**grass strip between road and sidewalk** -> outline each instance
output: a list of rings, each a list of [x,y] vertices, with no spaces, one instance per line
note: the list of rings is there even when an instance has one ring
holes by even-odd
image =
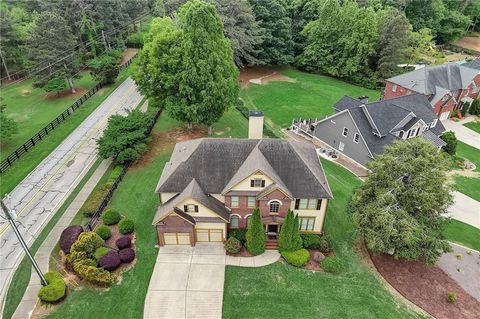
[[[480,121],[471,121],[473,122],[469,122],[464,124],[462,124],[466,127],[478,133],[480,133]]]
[[[24,256],[15,272],[7,292],[3,312],[3,318],[8,319],[12,317],[22,298],[28,286],[30,280],[32,268],[31,264],[27,256]],[[60,208],[50,220],[30,247],[30,250],[33,255],[37,252],[41,245],[78,194],[82,189],[98,167],[102,161],[102,159],[97,159],[89,170],[65,201]]]

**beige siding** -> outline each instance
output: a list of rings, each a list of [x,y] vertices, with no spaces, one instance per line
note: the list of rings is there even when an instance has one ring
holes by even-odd
[[[220,194],[210,194],[210,195],[218,200],[223,203],[225,203],[225,196],[224,196]]]
[[[251,187],[251,179],[255,179],[256,178],[265,180],[265,187],[266,187],[273,183],[272,179],[265,175],[260,173],[256,173],[251,175],[233,187],[232,186],[231,190],[240,191],[260,191],[264,189],[263,187]]]
[[[292,201],[290,209],[295,211],[300,217],[304,216],[305,217],[315,217],[315,221],[314,228],[313,232],[317,233],[321,232],[323,228],[323,224],[328,203],[328,199],[323,199],[322,202],[322,206],[321,204],[320,210],[309,210],[295,209],[295,201]]]
[[[160,197],[161,203],[165,203],[166,202],[177,194],[178,193],[160,193]]]
[[[203,205],[197,201],[192,199],[186,199],[177,205],[177,207],[183,210],[184,205],[192,204],[194,205],[198,205],[198,212],[197,212],[192,213],[186,212],[192,216],[197,217],[219,217],[219,215],[215,213],[215,212]]]

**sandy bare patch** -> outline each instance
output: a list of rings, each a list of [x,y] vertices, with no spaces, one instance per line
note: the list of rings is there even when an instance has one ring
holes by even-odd
[[[80,98],[81,96],[85,94],[86,90],[83,88],[75,88],[76,92],[77,93],[72,93],[70,88],[69,88],[57,93],[53,93],[55,92],[49,93],[45,93],[45,97],[49,100],[54,100],[58,99],[76,97]]]
[[[26,96],[30,94],[31,93],[31,89],[27,89],[25,88],[21,90],[21,94],[22,96]]]
[[[130,59],[136,54],[138,53],[139,49],[135,48],[126,48],[123,53],[122,59],[120,64],[124,64],[125,63]]]
[[[456,45],[465,48],[477,51],[478,52],[480,52],[480,37],[475,37],[469,36],[471,37],[465,37],[453,43]]]
[[[242,87],[247,87],[251,83],[263,85],[271,81],[282,81],[295,82],[295,79],[289,77],[281,74],[270,67],[266,66],[254,66],[256,67],[251,67],[241,70],[239,78],[240,83]]]

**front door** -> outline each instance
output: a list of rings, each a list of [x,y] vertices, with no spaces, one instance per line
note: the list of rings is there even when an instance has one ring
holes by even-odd
[[[277,239],[278,234],[279,230],[279,225],[277,224],[268,224],[267,227],[267,238],[270,239]]]

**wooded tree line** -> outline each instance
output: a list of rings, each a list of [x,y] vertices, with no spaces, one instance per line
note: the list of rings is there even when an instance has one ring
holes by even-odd
[[[480,0],[228,0],[208,0],[214,4],[224,26],[224,35],[230,39],[236,65],[240,67],[262,64],[293,64],[311,71],[317,71],[365,85],[373,86],[378,79],[388,77],[398,72],[397,63],[417,63],[422,56],[431,55],[435,44],[443,44],[454,40],[470,32],[479,30],[478,21],[480,17]],[[175,18],[178,9],[187,0],[156,0],[153,6],[157,15]]]
[[[1,25],[0,34],[2,67],[2,79],[26,69],[33,77],[35,85],[43,88],[47,91],[59,91],[65,89],[68,84],[74,93],[72,78],[78,74],[81,68],[91,63],[96,66],[103,63],[108,66],[111,62],[106,55],[118,62],[119,54],[113,50],[118,49],[123,49],[126,38],[126,31],[134,28],[133,23],[150,12],[154,1],[147,0],[5,0],[0,5]],[[99,80],[104,80],[104,74],[99,76]]]

